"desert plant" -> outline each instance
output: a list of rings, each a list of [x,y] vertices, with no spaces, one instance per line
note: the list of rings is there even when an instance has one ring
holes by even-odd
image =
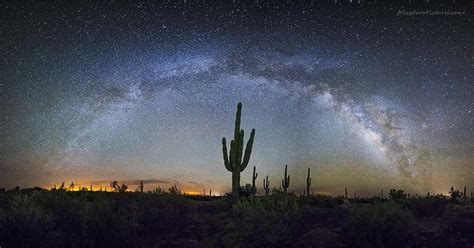
[[[265,196],[268,196],[269,194],[269,180],[267,175],[265,180],[265,177],[263,180],[263,188],[265,192]]]
[[[168,190],[170,194],[175,195],[181,195],[181,190],[175,185],[173,186]]]
[[[282,179],[282,187],[284,192],[286,193],[289,186],[290,180],[290,175],[287,175],[287,165],[285,165],[285,168],[284,179]]]
[[[249,162],[253,144],[255,133],[255,129],[252,129],[245,151],[243,155],[244,134],[244,130],[240,129],[241,115],[241,111],[242,105],[240,102],[237,107],[234,134],[234,139],[230,143],[230,154],[228,154],[227,149],[226,141],[225,136],[222,140],[223,150],[223,156],[225,168],[232,173],[232,192],[233,202],[235,203],[239,200],[240,178],[240,174],[247,166]]]
[[[256,173],[256,168],[254,165],[253,169],[252,182],[252,194],[255,195],[257,191],[256,185],[255,182],[258,176],[258,173]]]
[[[140,182],[139,188],[139,192],[142,193],[144,192],[144,184],[142,179]]]
[[[426,217],[439,216],[443,214],[447,201],[446,197],[439,195],[431,196],[412,198],[407,201],[404,205],[417,217],[421,218]]]
[[[125,184],[123,182],[121,186],[117,181],[113,181],[111,184],[111,186],[115,191],[116,192],[122,193],[127,191],[126,190],[128,189],[128,186]]]
[[[151,192],[151,193],[156,194],[161,194],[165,193],[165,190],[163,189],[159,186],[158,186],[152,191]]]
[[[250,197],[237,203],[233,209],[238,221],[234,227],[226,232],[237,235],[236,239],[241,241],[241,247],[262,247],[281,246],[288,245],[294,239],[301,227],[301,210],[298,204],[298,197],[290,194],[286,194],[282,192],[278,192],[268,197]]]
[[[402,190],[390,189],[389,196],[389,198],[396,201],[400,200],[404,200],[407,199],[407,194]]]
[[[308,170],[306,182],[306,196],[310,196],[310,190],[308,189],[310,189],[312,178],[311,180],[310,173],[310,168],[308,168]]]
[[[407,240],[406,227],[412,219],[411,213],[407,210],[400,208],[395,202],[380,202],[367,207],[367,206],[360,207],[352,210],[346,230],[346,234],[351,241],[351,246],[356,247],[404,247],[408,245],[402,243]]]
[[[0,245],[8,247],[40,247],[53,246],[59,233],[56,229],[53,217],[48,211],[35,201],[35,196],[24,194],[15,194],[9,199],[7,207],[3,213],[0,213]]]
[[[450,196],[452,201],[460,201],[462,197],[461,192],[460,194],[459,190],[454,190],[454,189],[452,186],[449,192]]]

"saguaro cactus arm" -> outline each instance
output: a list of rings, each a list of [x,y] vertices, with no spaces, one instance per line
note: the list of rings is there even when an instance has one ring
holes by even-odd
[[[242,164],[241,172],[246,168],[249,162],[252,150],[255,133],[255,129],[252,129],[249,140],[248,139],[247,145],[245,151],[244,158]]]
[[[232,171],[231,165],[230,165],[228,156],[227,152],[226,139],[224,138],[222,139],[223,151],[223,156],[225,168],[229,171]]]

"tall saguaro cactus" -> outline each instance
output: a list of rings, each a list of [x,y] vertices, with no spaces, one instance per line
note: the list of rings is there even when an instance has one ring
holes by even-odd
[[[269,194],[269,180],[267,175],[265,180],[265,177],[263,180],[263,188],[265,192],[265,196],[268,196]]]
[[[284,192],[287,192],[287,188],[289,187],[290,179],[290,175],[287,175],[287,165],[285,165],[285,168],[284,179],[282,179],[282,187]]]
[[[306,195],[309,196],[310,196],[310,189],[312,178],[310,176],[310,168],[308,168],[308,171],[306,183]]]
[[[230,143],[230,152],[228,155],[227,150],[226,141],[225,136],[222,140],[224,165],[228,171],[232,172],[232,192],[233,202],[235,203],[239,200],[240,182],[240,174],[247,166],[249,162],[253,144],[255,133],[255,129],[252,129],[245,151],[243,154],[244,136],[244,130],[240,130],[241,114],[242,105],[240,102],[237,107],[234,134],[234,139]]]
[[[256,185],[255,182],[258,176],[258,173],[256,173],[256,168],[254,165],[253,170],[252,182],[252,186],[251,190],[253,195],[255,195],[257,191]]]

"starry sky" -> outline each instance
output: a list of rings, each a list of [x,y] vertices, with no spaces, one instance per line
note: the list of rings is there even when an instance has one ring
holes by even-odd
[[[230,190],[231,175],[223,166],[221,137],[231,138],[237,103],[243,103],[242,127],[247,133],[256,128],[254,147],[249,166],[257,166],[259,188],[264,175],[270,177],[270,187],[280,186],[285,163],[291,176],[290,191],[303,192],[307,167],[312,168],[313,192],[341,195],[345,187],[359,195],[370,195],[383,189],[402,188],[410,192],[447,192],[450,186],[474,188],[474,112],[474,69],[472,5],[401,4],[395,5],[383,4],[328,3],[324,1],[304,1],[297,4],[265,1],[208,2],[188,0],[179,2],[165,1],[161,3],[112,1],[96,3],[25,1],[1,1],[0,7],[0,187],[50,186],[66,181],[81,184],[107,185],[112,179],[128,183],[133,190],[138,180],[146,180],[145,189],[176,184],[186,192],[201,192],[203,188],[222,193]],[[402,15],[399,10],[434,10],[460,11],[455,15]],[[242,184],[251,182],[251,167],[242,173]]]

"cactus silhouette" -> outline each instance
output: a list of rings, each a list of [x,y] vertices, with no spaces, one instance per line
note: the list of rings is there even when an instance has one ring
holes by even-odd
[[[265,192],[265,196],[268,196],[269,194],[269,180],[267,175],[265,180],[265,177],[263,180],[263,188]]]
[[[348,191],[346,186],[345,189],[345,199],[349,198],[347,197],[348,195]]]
[[[308,171],[306,183],[306,195],[309,196],[310,196],[310,191],[309,191],[311,184],[312,178],[310,176],[310,168],[308,168]]]
[[[463,194],[463,198],[467,198],[466,191],[466,186],[464,186]]]
[[[129,187],[125,184],[123,182],[121,186],[117,181],[113,181],[111,184],[111,187],[114,188],[115,192],[117,192],[121,193],[126,192],[126,191],[128,188]]]
[[[228,155],[226,141],[225,136],[222,140],[223,150],[223,156],[225,168],[232,173],[232,194],[233,202],[235,203],[239,200],[240,188],[240,174],[247,166],[249,162],[253,144],[255,133],[255,129],[252,129],[245,151],[243,155],[244,134],[244,130],[240,130],[241,115],[241,111],[242,105],[240,102],[237,107],[234,134],[234,139],[230,143],[230,152]]]
[[[141,179],[139,187],[140,193],[143,193],[144,187],[143,179],[142,181]]]
[[[258,176],[258,173],[256,173],[256,168],[254,165],[253,169],[252,184],[252,194],[255,195],[257,191],[257,190],[255,182]]]
[[[287,175],[287,165],[285,165],[285,168],[284,179],[282,179],[282,187],[284,192],[287,192],[288,186],[289,188],[290,179],[290,175]]]

